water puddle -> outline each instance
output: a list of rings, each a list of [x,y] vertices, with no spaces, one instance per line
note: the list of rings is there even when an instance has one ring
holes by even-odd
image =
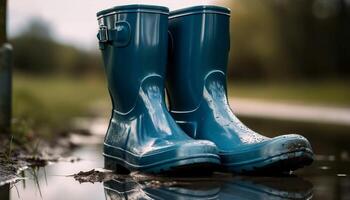
[[[350,171],[349,148],[350,136],[344,137],[321,134],[317,132],[306,135],[312,143],[316,152],[315,161],[312,166],[299,170],[291,176],[279,177],[269,177],[239,176],[223,173],[215,173],[210,176],[183,178],[185,177],[165,177],[149,176],[136,173],[125,175],[114,174],[109,171],[103,170],[104,163],[101,150],[102,137],[96,140],[100,142],[90,142],[74,150],[69,156],[82,159],[74,162],[65,160],[42,167],[26,169],[19,175],[25,179],[17,182],[0,187],[0,200],[31,200],[35,199],[52,200],[65,199],[63,200],[90,199],[98,200],[103,199],[112,200],[123,199],[249,199],[350,199]],[[76,138],[75,141],[83,141]]]
[[[317,161],[311,167],[303,169],[297,172],[296,175],[283,177],[270,177],[236,176],[230,174],[218,173],[206,177],[188,178],[176,178],[147,176],[142,174],[118,175],[102,169],[103,165],[103,160],[101,154],[101,146],[97,145],[89,145],[75,150],[72,155],[82,159],[77,162],[61,162],[49,165],[45,167],[31,168],[23,171],[22,175],[25,179],[14,184],[3,186],[0,191],[0,199],[4,200],[8,199],[15,200],[47,199],[51,200],[62,199],[68,200],[72,199],[108,199],[112,200],[117,199],[308,199],[312,198],[319,199],[345,199],[350,197],[348,190],[350,183],[349,175],[350,163],[342,161],[337,162],[323,161]],[[87,180],[76,179],[73,175],[81,172],[79,178],[90,176]]]

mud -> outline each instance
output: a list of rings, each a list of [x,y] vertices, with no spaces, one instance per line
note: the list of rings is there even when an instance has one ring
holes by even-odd
[[[74,147],[71,145],[68,137],[63,137],[54,145],[48,142],[40,142],[40,148],[35,150],[35,151],[20,147],[16,146],[16,147],[9,148],[11,141],[2,138],[2,142],[3,146],[8,147],[3,149],[0,153],[0,186],[10,183],[14,183],[18,181],[24,179],[19,176],[21,172],[29,167],[43,167],[51,163],[63,162],[75,162],[81,160],[76,157],[63,156],[69,153]]]
[[[10,164],[8,163],[0,163],[0,186],[10,183],[16,182],[22,179],[19,175],[18,177],[19,172],[27,168],[27,163]]]

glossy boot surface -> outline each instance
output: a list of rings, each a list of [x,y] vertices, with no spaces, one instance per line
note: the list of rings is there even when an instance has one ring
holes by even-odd
[[[313,195],[313,187],[312,183],[306,180],[296,177],[265,177],[247,176],[245,177],[237,177],[232,180],[227,182],[221,187],[220,194],[218,199],[224,200],[224,199],[247,200],[257,200],[261,199],[276,200],[299,200],[312,199]]]
[[[202,181],[189,181],[182,183],[184,184],[178,183],[172,185],[172,181],[165,182],[160,180],[147,180],[145,181],[135,180],[131,178],[124,179],[115,179],[104,182],[104,188],[106,199],[110,200],[129,199],[147,199],[164,200],[168,200],[203,199],[219,199],[220,185],[211,182],[207,183]],[[153,181],[157,181],[156,185]]]
[[[192,179],[190,178],[179,181],[172,179],[154,179],[154,177],[140,177],[136,178],[130,177],[116,178],[103,182],[105,194],[107,200],[132,199],[155,199],[159,200],[178,199],[200,199],[237,200],[257,200],[262,199],[281,200],[285,199],[294,200],[298,200],[311,199],[313,196],[313,187],[312,183],[297,177],[264,177],[248,176],[242,177],[238,176],[232,177],[225,177],[221,176],[207,179]]]
[[[227,100],[226,76],[229,48],[230,50],[229,19],[230,11],[225,8],[214,6],[198,6],[175,11],[170,13],[169,22],[170,39],[167,85],[171,113],[175,120],[187,134],[196,139],[203,139],[212,141],[217,145],[222,164],[225,169],[235,172],[279,172],[290,171],[311,163],[313,155],[309,142],[302,136],[293,134],[270,138],[261,135],[247,128],[232,112]]]
[[[220,160],[215,145],[211,142],[192,139],[180,129],[167,110],[164,98],[164,80],[167,57],[168,33],[168,9],[164,7],[143,5],[130,5],[116,7],[97,13],[100,29],[98,35],[108,82],[108,87],[113,106],[111,119],[104,143],[105,168],[114,169],[127,169],[131,171],[137,170],[150,173],[158,173],[179,168],[218,164]]]

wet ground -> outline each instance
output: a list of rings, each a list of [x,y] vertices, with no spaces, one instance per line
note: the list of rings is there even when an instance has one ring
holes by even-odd
[[[206,199],[325,199],[350,199],[350,141],[349,126],[337,126],[272,120],[248,119],[242,119],[245,123],[257,130],[267,132],[271,136],[281,133],[297,133],[305,135],[311,142],[316,153],[315,161],[312,166],[296,171],[292,176],[276,177],[268,177],[240,176],[222,173],[216,173],[212,175],[192,178],[174,177],[170,178],[148,176],[136,173],[129,175],[117,175],[102,169],[104,165],[101,153],[101,144],[105,121],[92,124],[90,128],[98,133],[92,137],[73,135],[71,141],[84,143],[83,147],[76,148],[70,156],[82,158],[76,162],[60,162],[37,168],[29,168],[20,175],[25,179],[13,184],[0,187],[0,199],[5,200],[9,199],[14,200],[20,199],[24,200],[41,199],[47,199],[51,200],[62,199],[66,200],[75,199]],[[82,171],[87,172],[78,177],[72,176]]]

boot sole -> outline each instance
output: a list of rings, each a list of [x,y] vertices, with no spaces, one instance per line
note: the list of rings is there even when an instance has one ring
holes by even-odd
[[[272,174],[279,174],[288,173],[295,170],[312,164],[313,160],[313,152],[309,149],[304,149],[298,150],[292,152],[288,152],[270,157],[269,158],[257,161],[245,163],[246,164],[229,164],[225,165],[223,170],[241,174],[263,175]]]
[[[105,169],[113,170],[118,173],[124,174],[128,174],[132,171],[139,171],[151,174],[158,174],[171,175],[182,176],[182,175],[186,176],[190,175],[207,174],[211,174],[214,170],[218,168],[220,161],[219,157],[215,155],[210,155],[186,158],[179,159],[175,160],[165,160],[160,164],[152,164],[152,167],[147,166],[143,166],[131,164],[124,160],[110,155],[104,154],[105,160]]]

